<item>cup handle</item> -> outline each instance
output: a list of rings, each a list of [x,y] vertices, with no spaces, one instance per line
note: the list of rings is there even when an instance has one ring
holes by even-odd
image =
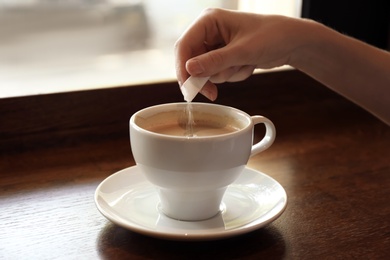
[[[269,148],[273,143],[275,139],[276,134],[276,130],[274,124],[268,118],[261,116],[251,116],[251,117],[255,127],[256,124],[262,123],[265,125],[266,131],[265,135],[262,140],[252,146],[251,153],[250,157],[251,156],[253,156]]]

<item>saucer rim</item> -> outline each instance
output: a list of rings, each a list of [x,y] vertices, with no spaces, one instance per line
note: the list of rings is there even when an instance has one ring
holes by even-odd
[[[102,186],[120,174],[125,171],[136,171],[131,174],[143,175],[137,169],[137,165],[134,165],[115,172],[104,179],[97,187],[94,194],[94,198],[95,204],[99,212],[107,219],[117,225],[128,230],[147,236],[166,240],[181,241],[205,241],[225,239],[245,234],[259,229],[269,224],[279,218],[286,209],[288,200],[286,191],[281,184],[267,174],[246,166],[241,174],[245,174],[245,171],[251,171],[269,179],[282,190],[282,194],[279,198],[283,198],[284,204],[280,209],[264,221],[257,222],[261,219],[258,218],[233,229],[210,233],[195,233],[187,234],[171,233],[155,230],[139,225],[138,223],[129,221],[122,218],[119,215],[112,212],[107,212],[100,204],[98,199],[100,190]],[[146,181],[148,180],[141,180],[140,182]]]

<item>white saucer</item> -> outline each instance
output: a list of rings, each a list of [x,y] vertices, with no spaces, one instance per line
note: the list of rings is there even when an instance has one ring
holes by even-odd
[[[195,221],[191,222],[172,219],[161,213],[158,208],[159,201],[156,190],[144,177],[137,167],[133,166],[122,170],[106,178],[97,188],[95,192],[95,202],[99,211],[108,219],[118,225],[135,232],[154,237],[173,240],[214,240],[239,235],[258,229],[272,222],[282,214],[287,204],[287,196],[285,191],[279,183],[267,175],[246,167],[241,175],[226,191],[221,208],[221,212],[214,217],[203,221]]]

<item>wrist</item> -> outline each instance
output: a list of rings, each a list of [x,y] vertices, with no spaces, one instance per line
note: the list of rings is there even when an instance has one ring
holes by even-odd
[[[323,25],[319,23],[312,20],[304,19],[298,19],[295,21],[292,39],[291,44],[292,47],[288,64],[289,65],[297,69],[305,71],[306,68],[312,66],[312,63],[318,61],[317,55],[322,53],[327,46],[330,36],[327,32],[328,29]]]

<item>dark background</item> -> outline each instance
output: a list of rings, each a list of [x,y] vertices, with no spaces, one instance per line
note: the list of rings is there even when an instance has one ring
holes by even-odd
[[[340,32],[351,36],[383,49],[390,50],[390,0],[306,0],[302,0],[302,17],[312,19],[320,22]]]

